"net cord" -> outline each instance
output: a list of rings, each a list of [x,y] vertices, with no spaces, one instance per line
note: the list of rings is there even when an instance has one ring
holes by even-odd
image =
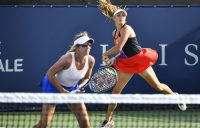
[[[41,93],[0,93],[0,103],[84,103],[89,103],[104,104],[113,103],[140,104],[176,104],[184,102],[184,103],[189,104],[200,104],[200,95],[198,94],[184,94],[174,95],[154,94],[94,94],[87,94],[89,93],[81,94],[59,94],[47,93],[49,94]]]

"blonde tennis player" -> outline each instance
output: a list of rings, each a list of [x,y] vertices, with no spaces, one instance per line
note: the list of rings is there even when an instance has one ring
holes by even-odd
[[[60,58],[47,72],[46,76],[43,78],[41,82],[42,92],[47,93],[68,93],[72,92],[75,93],[79,91],[78,88],[79,88],[86,84],[87,82],[91,76],[95,61],[94,57],[90,55],[90,53],[91,47],[94,42],[93,38],[89,38],[87,32],[83,32],[75,36],[75,39],[74,44],[68,52],[62,56]],[[74,104],[68,105],[69,109],[74,113],[78,121],[80,128],[90,128],[90,125],[88,116],[86,108],[84,104],[82,103],[78,103],[80,104]],[[53,117],[53,115],[55,111],[56,105],[54,104],[43,104],[42,113],[41,118],[38,124],[33,127],[36,128],[46,128],[50,123]]]
[[[165,94],[175,94],[166,84],[160,83],[152,67],[153,64],[155,64],[158,58],[158,55],[156,51],[152,49],[148,48],[141,48],[137,40],[136,35],[133,29],[130,25],[126,24],[126,20],[127,14],[126,10],[120,8],[114,5],[109,1],[111,0],[99,0],[99,6],[102,12],[105,16],[113,21],[116,27],[113,32],[112,34],[114,38],[114,46],[103,54],[103,61],[104,61],[110,65],[113,65],[118,72],[118,81],[117,85],[113,88],[112,93],[115,94],[120,94],[123,89],[134,74],[138,74],[149,83],[149,85],[153,87],[155,89]],[[114,121],[112,119],[113,113],[117,105],[115,104],[110,104],[108,107],[106,120],[102,123],[102,128],[108,128],[113,126],[114,125]],[[180,104],[179,107],[182,111],[186,109],[186,105],[184,104]],[[109,56],[115,54],[117,55],[109,60]]]

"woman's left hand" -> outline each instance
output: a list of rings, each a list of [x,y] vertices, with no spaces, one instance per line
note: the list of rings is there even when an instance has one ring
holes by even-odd
[[[102,60],[105,62],[109,61],[109,57],[104,55],[103,56]]]

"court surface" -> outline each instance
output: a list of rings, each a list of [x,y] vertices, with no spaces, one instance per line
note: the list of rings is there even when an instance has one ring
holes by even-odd
[[[194,109],[189,109],[183,112],[177,109],[177,110],[145,110],[123,111],[116,111],[114,116],[113,119],[115,122],[115,128],[196,128],[200,127],[200,110]],[[37,112],[0,112],[0,128],[30,128],[35,124],[37,123],[40,117],[41,112],[35,111]],[[49,128],[78,128],[78,125],[75,117],[72,112],[68,111],[67,112],[61,111],[63,112],[56,112],[54,116],[53,120]],[[99,128],[101,124],[105,118],[105,111],[88,111],[91,124],[92,128]]]

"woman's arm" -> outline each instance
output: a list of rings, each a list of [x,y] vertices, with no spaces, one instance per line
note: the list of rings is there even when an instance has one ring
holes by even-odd
[[[114,57],[113,57],[106,62],[108,66],[110,66],[114,65],[115,60],[119,57],[120,57],[120,53],[119,53]]]
[[[70,91],[68,91],[61,86],[57,80],[55,76],[55,74],[64,69],[64,68],[68,68],[70,66],[72,58],[70,54],[66,54],[68,55],[63,55],[58,61],[51,66],[47,72],[47,74],[46,74],[51,83],[55,86],[56,89],[62,93],[67,93]]]
[[[90,78],[92,74],[93,69],[95,64],[95,61],[94,56],[93,58],[90,54],[89,56],[89,68],[85,76],[82,80],[79,85],[79,88],[83,87],[88,81]]]
[[[120,30],[120,35],[121,33],[120,39],[117,45],[114,46],[103,54],[105,55],[103,56],[107,56],[118,53],[120,52],[127,41],[131,33],[130,28],[131,30],[131,27],[127,25]]]

